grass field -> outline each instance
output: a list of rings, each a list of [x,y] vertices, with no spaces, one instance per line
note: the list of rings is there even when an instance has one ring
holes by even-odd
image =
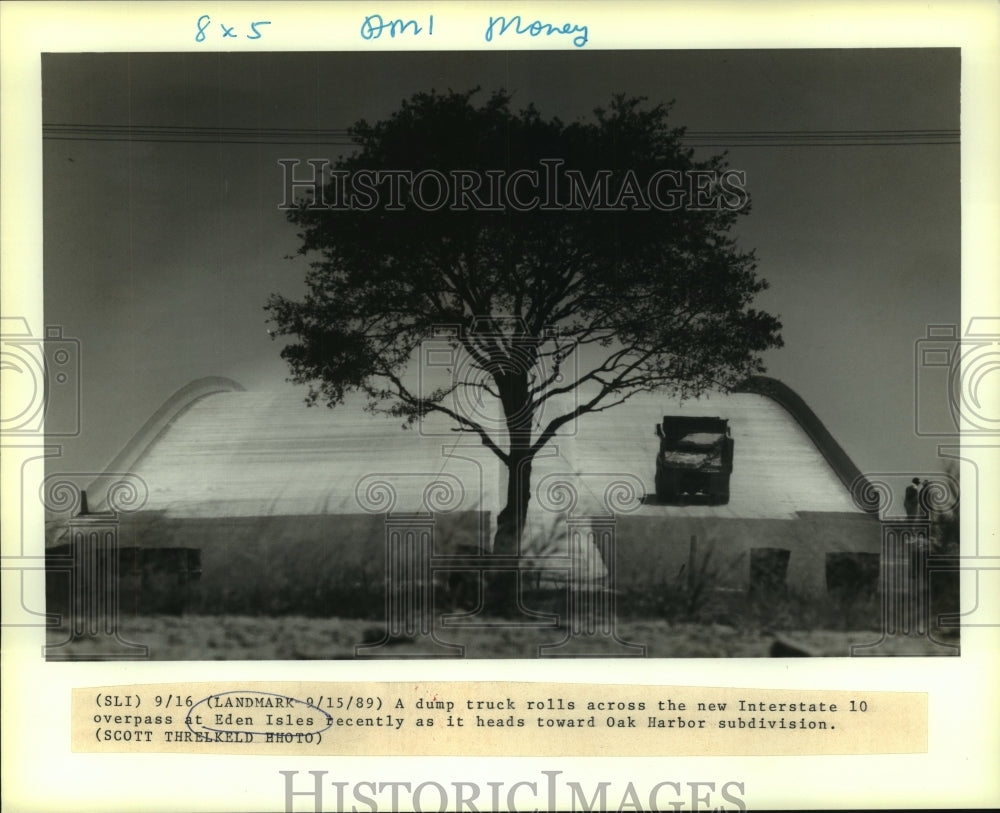
[[[354,659],[356,644],[378,638],[379,628],[359,619],[324,619],[297,617],[199,616],[148,616],[128,620],[119,627],[122,639],[148,646],[151,660],[255,660]],[[672,623],[662,620],[627,620],[618,624],[618,638],[623,642],[644,645],[647,658],[752,658],[798,654],[833,657],[849,657],[853,645],[875,644],[881,637],[874,631],[792,630],[779,632],[760,630],[753,632],[720,624]],[[465,647],[452,656],[472,658],[536,658],[541,645],[557,642],[565,636],[566,631],[499,629],[449,631],[439,639]],[[959,651],[922,638],[887,638],[867,655],[957,655]],[[389,658],[434,657],[436,650],[430,642],[398,641],[368,655]],[[583,657],[630,656],[611,639],[591,639],[573,653]],[[63,649],[84,660],[101,650],[101,641],[80,640]],[[48,637],[52,645],[67,637],[66,629],[52,629]],[[548,650],[549,656],[570,655],[570,647]],[[957,638],[951,636],[951,644],[957,648]]]
[[[443,614],[436,615],[431,634],[387,637],[383,613],[381,619],[330,617],[243,615],[125,615],[117,627],[122,639],[148,647],[151,660],[267,660],[444,657],[488,658],[589,657],[722,658],[750,658],[774,656],[850,657],[853,646],[873,645],[860,654],[880,656],[911,655],[931,656],[960,654],[958,628],[931,627],[927,634],[883,635],[878,600],[859,601],[848,607],[818,603],[809,597],[787,596],[761,602],[738,591],[707,591],[692,608],[683,592],[659,608],[670,617],[645,612],[647,608],[630,602],[629,596],[618,596],[621,608],[611,634],[571,634],[566,623],[528,627],[506,617],[476,618],[483,626],[469,627],[442,624]],[[78,638],[59,648],[54,656],[87,659],[99,653],[106,642],[99,638]],[[556,603],[528,595],[525,605],[566,618]],[[70,639],[69,630],[64,626],[49,629],[48,640],[52,646]],[[934,601],[933,612],[948,609]],[[359,653],[356,646],[370,645]]]

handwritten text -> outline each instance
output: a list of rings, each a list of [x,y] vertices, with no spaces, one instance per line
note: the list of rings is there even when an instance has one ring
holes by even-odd
[[[197,32],[195,36],[195,41],[200,43],[206,41],[209,32],[215,30],[211,28],[212,22],[210,15],[204,14],[197,19]],[[262,34],[261,27],[272,24],[267,20],[251,21],[244,29],[249,28],[249,33],[244,34],[245,38],[251,40],[261,39]],[[219,21],[218,26],[218,36],[222,39],[236,39],[240,38],[236,25],[228,26]]]
[[[428,36],[433,35],[434,18],[432,14],[428,16],[426,28],[421,26],[416,19],[404,20],[400,18],[389,20],[384,19],[380,14],[373,14],[365,17],[360,30],[361,37],[366,40],[375,40],[380,38],[385,32],[390,38],[394,38],[398,35],[418,35],[426,31]]]
[[[574,46],[581,48],[588,42],[588,26],[567,22],[560,25],[548,23],[537,20],[527,23],[523,22],[520,15],[516,15],[508,19],[504,16],[490,17],[485,34],[485,40],[490,43],[495,36],[499,37],[507,34],[509,30],[516,35],[527,35],[533,37],[559,35],[575,35],[572,41]]]

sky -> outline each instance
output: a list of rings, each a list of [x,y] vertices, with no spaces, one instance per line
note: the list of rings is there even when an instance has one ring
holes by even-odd
[[[583,118],[618,92],[675,102],[670,120],[695,132],[723,131],[716,147],[698,147],[701,156],[727,149],[729,166],[745,172],[753,209],[736,230],[742,247],[756,249],[759,274],[771,283],[755,304],[781,318],[785,346],[764,355],[769,374],[785,382],[804,398],[864,473],[940,471],[935,440],[914,434],[914,389],[926,372],[915,367],[915,348],[930,324],[959,324],[961,226],[958,139],[925,131],[959,131],[960,58],[958,49],[833,49],[818,50],[322,53],[45,54],[42,59],[44,143],[44,321],[81,341],[81,435],[63,440],[63,456],[50,460],[52,470],[101,472],[151,414],[175,391],[201,376],[223,375],[252,390],[288,387],[280,343],[269,339],[263,306],[270,293],[299,294],[308,260],[295,257],[297,233],[278,208],[284,191],[279,159],[335,158],[344,148],[337,137],[292,143],[251,136],[265,130],[341,130],[360,118],[383,119],[415,91],[505,87],[517,105],[534,103],[546,117]],[[762,146],[733,133],[771,132]],[[141,127],[157,127],[156,142],[135,139]],[[254,143],[230,143],[238,127],[245,137]]]

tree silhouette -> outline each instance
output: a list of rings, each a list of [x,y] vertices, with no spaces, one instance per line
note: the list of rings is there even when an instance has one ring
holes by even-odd
[[[476,106],[475,91],[415,94],[385,121],[357,123],[348,130],[359,149],[332,163],[332,171],[313,193],[287,207],[289,220],[300,228],[300,254],[312,257],[305,296],[299,302],[274,294],[266,305],[275,335],[295,337],[282,351],[294,382],[310,384],[308,403],[340,404],[351,390],[366,393],[370,410],[398,416],[411,424],[434,412],[448,416],[455,430],[474,434],[508,467],[508,487],[493,546],[494,553],[519,553],[529,499],[532,460],[562,427],[585,414],[610,409],[637,393],[663,389],[686,398],[709,388],[727,389],[763,369],[759,354],[781,344],[779,321],[750,305],[767,284],[757,276],[753,253],[742,251],[728,232],[749,207],[741,176],[728,168],[722,155],[699,161],[681,143],[683,129],[668,126],[669,107],[619,95],[590,119],[570,123],[544,118],[534,106],[514,112],[509,94],[497,91]],[[427,347],[452,350],[449,379],[428,385]],[[486,398],[500,405],[497,423],[478,405]]]

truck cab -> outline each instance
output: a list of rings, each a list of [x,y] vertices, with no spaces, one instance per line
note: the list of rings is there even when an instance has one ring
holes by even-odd
[[[734,443],[727,420],[719,417],[665,416],[655,429],[660,445],[656,460],[655,487],[658,501],[670,504],[701,503],[720,505],[728,503],[730,495],[730,477],[733,466]]]

